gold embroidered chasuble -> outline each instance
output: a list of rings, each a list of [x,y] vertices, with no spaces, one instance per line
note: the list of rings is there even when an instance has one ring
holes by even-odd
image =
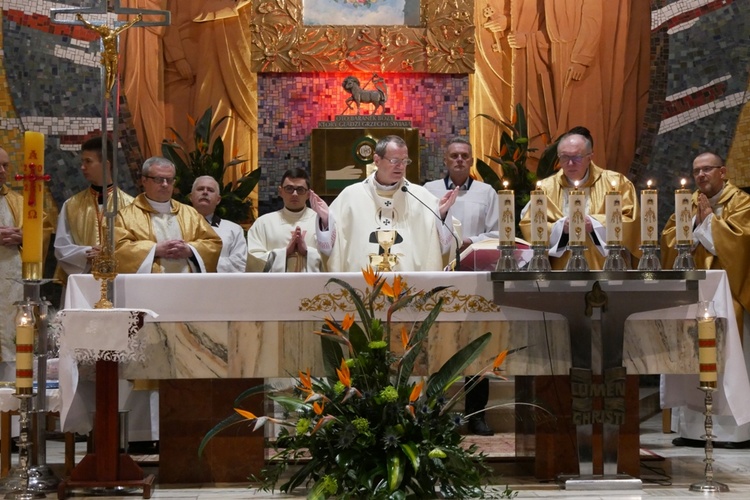
[[[69,198],[64,205],[64,214],[70,234],[70,238],[75,245],[86,247],[101,246],[101,236],[106,230],[106,220],[98,201],[99,193],[90,187]],[[117,193],[119,209],[132,203],[135,198],[118,188]],[[58,263],[54,277],[66,283],[68,275]],[[111,211],[114,206],[114,199],[112,195],[114,188],[108,188],[107,208]]]
[[[750,312],[750,249],[750,195],[727,181],[715,206],[721,206],[721,215],[717,215],[715,208],[711,228],[711,235],[716,253],[712,254],[699,242],[695,241],[692,252],[697,269],[722,269],[726,270],[739,327],[742,332],[742,310]],[[662,231],[661,246],[662,268],[672,269],[677,253],[675,247],[676,241],[675,218],[673,213]],[[697,213],[697,190],[692,197],[692,214]]]
[[[117,270],[121,273],[136,273],[157,242],[157,238],[152,219],[158,213],[151,205],[144,194],[139,194],[132,204],[120,210],[115,220],[115,254],[118,264]],[[215,272],[222,246],[221,239],[211,227],[204,217],[191,207],[171,199],[171,213],[179,225],[183,240],[199,254],[204,263],[206,272]],[[155,257],[151,267],[151,273],[163,273],[165,268],[160,257]]]
[[[0,245],[0,293],[2,297],[0,301],[0,361],[9,362],[15,360],[15,321],[16,309],[15,302],[22,300],[23,296],[23,286],[21,282],[21,275],[22,265],[19,247]],[[20,215],[22,209],[23,197],[17,193],[8,189],[7,186],[2,186],[0,193],[0,226],[11,227],[17,227],[20,222]]]
[[[605,193],[615,190],[622,195],[622,210],[623,246],[633,255],[640,256],[640,229],[635,187],[626,177],[617,172],[601,168],[590,162],[588,179],[578,188],[586,193],[586,213],[606,227]],[[559,220],[567,216],[565,209],[568,192],[575,186],[567,181],[562,169],[554,175],[541,180],[541,188],[547,196],[547,213],[548,231],[550,235],[553,225]],[[601,270],[606,259],[597,248],[591,234],[587,234],[584,254],[591,270]],[[532,241],[530,215],[532,210],[527,210],[519,225],[525,240]],[[553,269],[564,269],[569,259],[570,253],[567,249],[561,257],[550,257],[550,262]],[[600,245],[607,244],[601,240]]]

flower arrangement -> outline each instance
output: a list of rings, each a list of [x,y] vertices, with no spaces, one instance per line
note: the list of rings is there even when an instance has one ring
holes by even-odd
[[[391,283],[370,268],[362,271],[368,287],[363,293],[341,279],[331,278],[328,283],[341,287],[348,295],[360,319],[359,325],[348,312],[340,322],[327,317],[323,328],[315,333],[321,336],[326,375],[319,378],[301,370],[293,388],[281,390],[265,385],[250,389],[236,399],[234,413],[216,426],[203,438],[198,454],[212,437],[233,424],[252,421],[256,430],[269,421],[281,426],[274,448],[276,452],[271,465],[261,470],[261,489],[273,490],[290,464],[301,465],[279,489],[287,493],[299,486],[309,486],[308,498],[433,498],[439,495],[450,498],[483,497],[482,483],[489,470],[483,463],[484,455],[474,446],[463,447],[459,428],[467,417],[454,410],[464,391],[448,391],[455,382],[463,378],[462,372],[473,362],[489,342],[491,333],[487,332],[458,351],[436,372],[427,379],[414,380],[412,373],[430,328],[440,312],[443,299],[438,296],[446,287],[438,287],[426,292],[413,292],[398,274]],[[245,398],[262,392],[285,409],[283,418],[256,416],[240,407]],[[404,308],[436,299],[435,304],[422,321],[394,332],[393,313]],[[481,376],[501,378],[497,371],[508,353],[504,350],[481,372]],[[387,306],[385,321],[375,317],[374,304],[384,298]],[[390,348],[392,334],[399,349],[398,353]],[[513,497],[512,492],[506,489],[503,496]]]
[[[225,184],[224,180],[226,169],[247,161],[236,157],[224,165],[224,146],[220,135],[211,144],[211,137],[215,135],[218,128],[229,117],[225,116],[213,123],[212,108],[209,107],[198,121],[188,117],[195,129],[194,136],[195,143],[193,151],[188,151],[184,141],[175,130],[171,129],[175,136],[171,141],[165,139],[162,143],[162,154],[176,165],[176,188],[174,196],[179,202],[190,205],[189,197],[194,180],[200,176],[211,175],[219,185],[221,201],[216,210],[220,217],[238,223],[253,222],[252,204],[248,197],[260,180],[261,169],[256,169],[236,181]]]

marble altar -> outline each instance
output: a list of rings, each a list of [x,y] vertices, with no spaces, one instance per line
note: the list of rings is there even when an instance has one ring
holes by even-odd
[[[208,379],[285,377],[307,367],[314,373],[322,371],[319,337],[311,333],[320,328],[326,314],[339,319],[352,309],[336,286],[325,287],[332,274],[250,274],[162,275],[119,275],[114,282],[114,307],[153,309],[160,317],[148,321],[138,334],[144,345],[145,362],[121,363],[120,376],[129,379]],[[562,315],[494,305],[491,275],[486,272],[402,273],[408,286],[423,290],[444,285],[452,286],[442,293],[446,302],[428,339],[425,356],[420,360],[419,371],[427,376],[449,358],[458,348],[487,331],[494,333],[484,354],[465,373],[474,374],[504,349],[522,349],[509,356],[504,365],[504,375],[567,375],[571,365],[567,320]],[[629,374],[693,374],[697,388],[698,363],[694,305],[631,315],[626,322],[624,334],[624,364]],[[731,307],[725,271],[707,271],[707,278],[699,283],[699,299],[714,299],[721,319],[718,336],[720,365],[724,369],[715,398],[714,414],[731,415],[739,422],[750,421],[750,386]],[[89,275],[71,275],[66,292],[66,308],[89,308],[99,297],[99,284]],[[697,390],[684,390],[682,383],[675,391],[666,386],[665,404],[673,407],[701,402],[703,394]],[[361,290],[366,286],[360,273],[341,273],[334,275]],[[408,323],[426,315],[426,309],[406,311],[394,319]],[[65,422],[63,427],[74,426],[81,433],[82,422]],[[70,392],[62,398],[74,398]],[[61,379],[67,376],[61,368]]]

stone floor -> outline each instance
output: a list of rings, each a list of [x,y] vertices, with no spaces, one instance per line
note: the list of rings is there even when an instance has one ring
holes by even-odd
[[[519,463],[508,460],[492,461],[494,472],[489,490],[497,495],[504,489],[506,484],[518,493],[517,498],[574,499],[598,500],[629,499],[686,499],[710,496],[689,491],[689,484],[702,480],[704,472],[703,449],[676,447],[670,443],[674,436],[661,433],[661,416],[657,415],[644,422],[641,428],[641,443],[644,450],[641,472],[643,490],[630,492],[624,491],[563,491],[554,483],[541,483],[532,476],[530,463]],[[198,487],[181,487],[177,485],[157,485],[152,495],[153,499],[182,499],[186,500],[235,499],[304,498],[306,492],[301,490],[292,495],[272,494],[248,488],[244,485],[229,485]],[[715,479],[729,485],[730,492],[713,495],[723,499],[750,499],[750,450],[732,450],[720,449],[715,451]],[[54,465],[63,462],[62,443],[50,442],[48,454],[48,463]],[[101,498],[108,499],[123,498],[122,494],[114,496],[94,496],[86,492],[74,492],[70,497],[81,498]],[[77,447],[77,461],[85,453],[85,443],[79,443]],[[158,468],[144,464],[144,471],[156,474],[158,484]],[[142,498],[138,490],[126,495],[131,498]],[[56,498],[56,494],[49,494],[47,498]],[[14,454],[14,464],[17,458]]]

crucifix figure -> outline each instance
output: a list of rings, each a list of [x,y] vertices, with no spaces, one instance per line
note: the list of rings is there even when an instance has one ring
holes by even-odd
[[[101,62],[105,72],[106,77],[105,84],[105,97],[109,99],[118,74],[118,62],[119,58],[118,49],[118,35],[142,20],[142,16],[140,13],[133,19],[127,23],[113,29],[105,25],[94,25],[84,19],[81,13],[76,13],[76,19],[82,23],[85,27],[98,33],[101,39],[102,47]]]

